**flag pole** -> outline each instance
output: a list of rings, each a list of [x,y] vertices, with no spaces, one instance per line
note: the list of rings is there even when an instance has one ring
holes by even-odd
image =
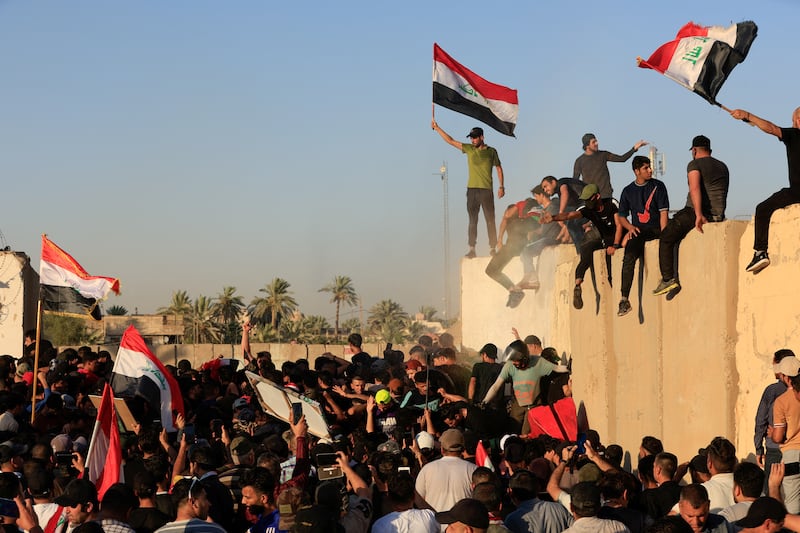
[[[35,338],[35,347],[34,362],[32,386],[31,403],[31,425],[35,419],[36,391],[38,379],[38,370],[40,349],[41,331],[42,305],[41,292],[40,293],[37,305],[37,322]]]

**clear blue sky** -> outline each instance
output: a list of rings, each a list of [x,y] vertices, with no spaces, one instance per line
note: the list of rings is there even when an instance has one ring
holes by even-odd
[[[636,68],[636,55],[646,57],[689,20],[712,26],[753,19],[760,29],[747,61],[737,67],[717,98],[724,105],[744,108],[782,125],[789,125],[792,110],[800,104],[793,44],[800,7],[794,0],[675,2],[382,2],[36,1],[13,0],[0,3],[0,170],[4,187],[0,228],[12,249],[27,252],[38,271],[41,232],[74,255],[91,274],[119,276],[124,294],[107,301],[144,313],[168,304],[173,289],[213,296],[230,284],[248,301],[274,276],[288,279],[303,313],[334,316],[327,295],[316,292],[338,274],[351,276],[366,310],[380,299],[393,298],[413,313],[423,304],[443,309],[442,190],[438,172],[443,160],[449,162],[453,298],[459,285],[457,263],[466,249],[465,158],[430,130],[432,43],[437,42],[451,55],[487,79],[519,89],[520,109],[516,140],[487,129],[486,142],[498,149],[506,175],[506,197],[497,208],[522,198],[545,175],[567,176],[581,151],[580,138],[587,130],[596,134],[601,148],[621,154],[642,137],[667,155],[667,182],[673,207],[682,207],[687,192],[685,172],[691,137],[701,133],[711,137],[714,154],[730,166],[732,177],[728,216],[750,215],[758,201],[787,184],[785,153],[780,142],[744,124],[655,72]],[[437,107],[438,124],[461,139],[476,121]],[[628,164],[612,164],[612,181],[617,192],[633,177]],[[480,225],[478,252],[487,253],[485,229]]]

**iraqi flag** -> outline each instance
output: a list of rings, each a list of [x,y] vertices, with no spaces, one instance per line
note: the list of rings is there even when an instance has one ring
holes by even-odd
[[[456,61],[434,42],[433,86],[433,103],[479,120],[501,133],[513,137],[518,114],[518,99],[516,90],[487,81]]]
[[[86,477],[95,484],[98,494],[98,499],[102,500],[106,490],[112,485],[123,480],[122,467],[122,456],[120,435],[114,403],[114,396],[110,386],[106,383],[86,458]]]
[[[236,372],[239,362],[238,360],[231,358],[225,358],[221,355],[205,363],[200,368],[201,371],[209,371],[210,377],[214,380],[218,380],[221,367],[230,367],[231,372]]]
[[[572,397],[565,397],[550,405],[534,407],[528,411],[528,417],[530,432],[527,438],[535,438],[540,435],[545,434],[558,439],[574,442],[577,438],[578,430],[577,410]]]
[[[757,34],[757,26],[751,20],[726,27],[716,26],[705,27],[689,22],[680,29],[675,39],[659,47],[646,61],[638,57],[639,67],[653,69],[701,96],[710,103],[717,105],[716,96],[733,68],[744,60]]]
[[[146,400],[151,407],[160,411],[161,425],[169,432],[175,431],[173,423],[173,410],[182,415],[185,413],[180,389],[176,380],[166,368],[152,353],[135,327],[131,324],[123,335],[112,372],[111,385],[115,396],[124,398],[141,397]]]
[[[46,235],[42,235],[42,250],[40,266],[40,297],[44,311],[83,316],[88,314],[97,320],[101,319],[98,303],[105,298],[111,290],[119,295],[119,280],[115,278],[89,275],[77,261],[70,255],[48,239]]]
[[[495,471],[495,469],[489,454],[484,445],[482,440],[479,440],[476,449],[475,462],[477,466],[481,467],[485,467],[491,470],[491,471]]]

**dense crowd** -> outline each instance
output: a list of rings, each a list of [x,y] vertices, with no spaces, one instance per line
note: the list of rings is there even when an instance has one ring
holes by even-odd
[[[777,531],[782,527],[799,528],[783,505],[782,480],[794,475],[783,462],[774,463],[767,483],[762,467],[738,460],[732,442],[716,436],[693,457],[681,461],[654,436],[645,436],[631,466],[619,445],[604,442],[572,400],[570,365],[532,335],[512,341],[501,353],[492,343],[481,348],[481,360],[468,369],[449,335],[421,337],[408,354],[388,348],[378,358],[363,351],[360,334],[349,336],[348,360],[325,353],[311,360],[286,361],[278,369],[269,352],[250,353],[249,324],[243,325],[242,368],[213,361],[194,369],[187,359],[168,367],[179,383],[186,413],[174,419],[176,434],[163,429],[156,409],[138,396],[125,401],[138,422],[122,438],[123,478],[100,493],[85,471],[86,455],[97,413],[93,399],[110,380],[113,366],[111,354],[85,348],[57,351],[46,341],[40,341],[39,369],[33,362],[35,344],[29,336],[23,357],[0,356],[0,514],[3,531],[210,532],[346,531],[350,532],[449,532],[676,531]],[[328,434],[313,436],[304,416],[276,419],[260,399],[247,372],[301,396],[324,414]],[[787,384],[800,372],[800,363],[792,355],[776,366],[776,375]],[[35,406],[29,401],[33,379],[39,383]]]

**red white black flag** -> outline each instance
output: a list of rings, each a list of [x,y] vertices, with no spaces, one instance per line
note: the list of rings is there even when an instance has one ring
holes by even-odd
[[[476,119],[486,124],[499,132],[513,137],[518,114],[518,99],[516,90],[487,81],[456,61],[434,42],[433,86],[433,103]]]
[[[653,69],[701,96],[712,104],[717,105],[716,96],[733,68],[744,60],[757,34],[757,26],[751,20],[726,27],[716,26],[700,26],[690,21],[680,29],[675,39],[659,47],[646,61],[638,58],[639,67]]]

